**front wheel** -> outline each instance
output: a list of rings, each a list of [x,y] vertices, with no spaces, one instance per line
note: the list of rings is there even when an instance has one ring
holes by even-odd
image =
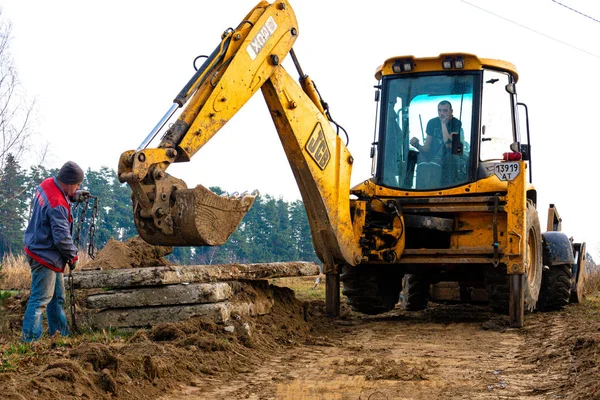
[[[509,311],[509,284],[506,266],[502,263],[497,266],[493,266],[491,265],[486,267],[484,277],[484,284],[488,300],[491,307],[495,312],[508,315]]]
[[[403,279],[402,289],[400,299],[400,303],[403,309],[407,311],[418,311],[427,308],[428,303],[430,296],[430,283],[423,275],[415,274],[406,274]]]
[[[374,315],[386,312],[392,310],[398,302],[402,283],[402,274],[398,272],[396,268],[388,266],[361,265],[353,266],[344,265],[340,279],[343,285],[342,294],[347,297],[347,302],[353,310],[366,314]]]

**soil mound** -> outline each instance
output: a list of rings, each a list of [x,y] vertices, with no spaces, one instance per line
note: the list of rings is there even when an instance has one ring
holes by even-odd
[[[131,336],[125,336],[101,343],[93,342],[74,343],[71,339],[56,338],[69,344],[64,347],[57,346],[53,339],[45,339],[40,342],[38,351],[29,360],[30,367],[21,366],[18,372],[0,373],[0,390],[3,399],[14,399],[33,398],[44,400],[87,398],[92,399],[103,399],[116,398],[130,400],[158,398],[165,393],[184,387],[197,387],[209,377],[227,377],[251,372],[261,365],[267,353],[284,353],[286,348],[305,343],[312,343],[323,335],[319,328],[325,328],[329,322],[323,314],[323,302],[316,303],[309,307],[296,299],[292,290],[271,285],[275,304],[270,314],[253,318],[235,315],[223,325],[201,318],[193,318],[177,323],[165,323],[149,329],[139,329]]]
[[[169,246],[155,246],[147,243],[140,236],[136,236],[124,242],[117,241],[111,238],[103,248],[98,253],[95,259],[88,262],[83,269],[100,269],[105,270],[127,268],[139,268],[163,266],[171,265],[163,257],[173,252],[173,248]]]

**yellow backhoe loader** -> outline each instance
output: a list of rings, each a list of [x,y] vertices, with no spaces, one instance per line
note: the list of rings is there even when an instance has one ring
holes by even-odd
[[[548,233],[541,233],[536,191],[531,182],[531,148],[528,140],[522,140],[519,118],[527,109],[516,100],[517,71],[512,64],[463,53],[450,53],[428,58],[405,56],[388,58],[376,71],[378,112],[377,132],[371,151],[374,166],[372,176],[353,188],[349,187],[353,157],[312,80],[302,70],[292,47],[300,31],[292,8],[286,0],[272,2],[262,1],[246,15],[235,29],[225,30],[217,47],[180,92],[167,112],[137,149],[124,152],[119,159],[118,178],[131,186],[135,224],[141,237],[154,245],[216,246],[226,242],[254,201],[255,193],[227,198],[215,195],[201,185],[189,190],[183,181],[165,173],[170,164],[189,161],[257,91],[261,90],[301,193],[309,219],[314,246],[326,274],[326,308],[331,315],[339,314],[340,282],[350,305],[360,312],[374,314],[391,310],[398,302],[404,281],[403,301],[407,309],[421,309],[427,304],[430,285],[447,280],[484,288],[493,309],[509,314],[512,325],[522,326],[525,310],[559,308],[570,301],[581,300],[581,254],[585,255],[585,245],[572,243],[555,222]],[[299,85],[280,63],[289,54],[299,75]],[[157,148],[147,146],[179,109],[177,120],[165,130]],[[560,220],[552,207],[552,222]]]

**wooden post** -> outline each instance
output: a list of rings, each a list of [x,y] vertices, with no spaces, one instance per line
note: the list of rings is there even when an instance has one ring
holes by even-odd
[[[330,272],[326,274],[326,314],[330,317],[338,317],[340,314],[340,274],[337,272]]]
[[[511,327],[515,327],[519,328],[523,326],[524,322],[524,283],[525,275],[521,274],[510,274],[509,277],[509,320]]]

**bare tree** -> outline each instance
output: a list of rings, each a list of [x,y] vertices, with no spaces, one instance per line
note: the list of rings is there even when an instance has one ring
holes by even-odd
[[[32,122],[35,106],[35,101],[28,102],[19,80],[17,71],[10,50],[10,45],[12,38],[12,23],[5,18],[0,8],[0,171],[4,168],[8,155],[11,154],[18,161],[22,160],[23,155],[30,149],[30,143],[32,135]]]

